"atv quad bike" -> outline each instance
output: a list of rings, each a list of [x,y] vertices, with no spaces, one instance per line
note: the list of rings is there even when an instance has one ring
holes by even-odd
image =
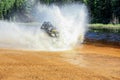
[[[43,29],[49,36],[57,38],[58,36],[59,38],[59,33],[55,27],[49,22],[44,22],[41,27],[41,29]]]

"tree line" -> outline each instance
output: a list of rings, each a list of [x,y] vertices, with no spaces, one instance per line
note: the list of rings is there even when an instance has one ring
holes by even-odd
[[[0,19],[4,20],[5,19],[9,19],[12,14],[17,11],[23,8],[23,6],[22,6],[25,2],[25,0],[0,0]]]
[[[80,2],[86,4],[86,5],[88,8],[90,14],[91,22],[92,23],[102,23],[106,24],[111,23],[117,24],[115,23],[120,23],[120,4],[119,0],[37,0],[40,1],[42,3],[49,5],[54,4],[52,3],[58,4],[73,3],[73,2],[78,3]],[[12,14],[17,11],[24,9],[25,6],[23,5],[27,3],[25,2],[30,0],[0,0],[0,19],[9,19]]]

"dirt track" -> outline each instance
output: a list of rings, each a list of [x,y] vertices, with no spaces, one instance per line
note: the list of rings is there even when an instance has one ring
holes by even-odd
[[[60,52],[42,52],[28,51],[12,50],[4,49],[0,49],[0,80],[120,80],[120,48],[104,47],[106,46],[96,45],[84,45],[84,46],[76,48],[75,50]]]

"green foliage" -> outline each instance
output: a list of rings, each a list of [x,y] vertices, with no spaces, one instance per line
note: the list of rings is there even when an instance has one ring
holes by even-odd
[[[118,17],[120,22],[120,0],[110,0],[112,1],[111,5],[112,3],[112,10],[114,17]]]
[[[1,0],[0,3],[0,19],[5,19],[9,14],[9,12],[10,14],[12,10],[13,11],[14,9],[14,11],[20,8],[24,2],[26,0]]]
[[[90,24],[89,27],[89,31],[96,32],[106,32],[110,33],[108,32],[112,33],[110,32],[115,33],[120,33],[120,24],[115,25],[111,24],[105,24],[107,25],[103,24]]]
[[[91,22],[94,23],[102,23],[106,24],[111,23],[120,23],[120,2],[119,2],[120,0],[37,0],[41,2],[49,5],[53,3],[62,4],[66,3],[79,2],[85,3],[88,7],[90,14],[91,18]],[[16,11],[23,10],[25,7],[26,6],[30,7],[29,6],[28,4],[26,5],[26,1],[27,1],[31,3],[29,4],[33,4],[30,1],[32,0],[0,0],[0,19],[4,19],[7,18]]]
[[[7,11],[8,11],[13,7],[15,0],[1,0],[0,3],[0,18],[2,18],[2,20],[7,13]]]
[[[111,4],[111,0],[87,0],[87,4],[90,8],[92,20],[92,22],[97,23],[109,23],[112,17],[112,13]]]

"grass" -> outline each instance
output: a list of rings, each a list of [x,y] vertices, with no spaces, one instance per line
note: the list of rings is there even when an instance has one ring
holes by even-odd
[[[112,24],[90,24],[89,27],[89,31],[96,32],[105,32],[116,33],[120,33],[120,24],[114,24],[116,25]]]

